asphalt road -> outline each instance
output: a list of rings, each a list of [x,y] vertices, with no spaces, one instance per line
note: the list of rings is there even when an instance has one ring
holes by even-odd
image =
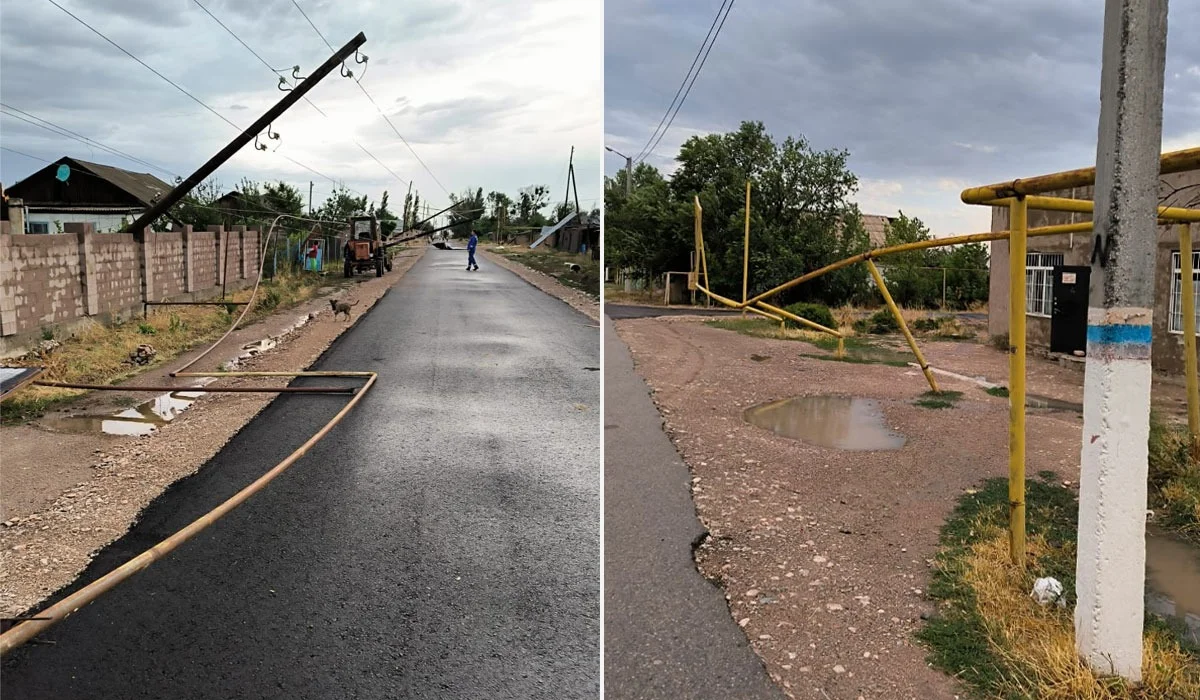
[[[4,660],[1,692],[7,698],[590,698],[599,697],[600,530],[599,371],[599,336],[590,320],[486,260],[478,272],[465,272],[466,252],[430,250],[374,309],[316,363],[316,369],[377,370],[381,379],[355,410],[298,464],[221,522],[41,637],[49,644],[28,645]],[[199,472],[158,498],[128,535],[102,552],[83,578],[91,581],[186,524],[267,470],[325,423],[345,403],[345,397],[285,396],[276,400]]]
[[[783,698],[729,613],[722,591],[699,575],[692,557],[692,545],[705,533],[696,515],[688,486],[690,474],[661,428],[663,423],[643,380],[635,373],[629,351],[606,318],[605,341],[605,616],[605,697],[617,700],[691,699],[700,700]]]

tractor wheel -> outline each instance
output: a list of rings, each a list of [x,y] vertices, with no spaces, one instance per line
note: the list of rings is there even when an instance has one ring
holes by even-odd
[[[387,272],[391,272],[393,268],[393,263],[390,257],[389,256],[386,260],[386,266],[385,264],[386,270]]]
[[[354,274],[354,266],[351,260],[346,260],[344,264],[344,278],[351,278]]]
[[[382,259],[378,259],[376,263],[376,276],[381,278],[384,274],[384,263]]]

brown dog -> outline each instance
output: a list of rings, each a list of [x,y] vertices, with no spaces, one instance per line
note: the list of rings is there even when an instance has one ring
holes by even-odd
[[[339,314],[345,314],[347,322],[350,320],[350,309],[357,304],[357,300],[353,304],[334,299],[330,299],[330,303],[333,311],[335,321]]]

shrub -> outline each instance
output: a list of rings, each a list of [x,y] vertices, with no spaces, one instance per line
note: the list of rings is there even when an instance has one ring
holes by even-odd
[[[885,334],[899,331],[899,326],[889,309],[884,308],[875,312],[868,317],[858,321],[854,324],[854,328],[858,333],[881,334]]]
[[[155,335],[156,331],[155,327],[149,323],[145,322],[140,322],[138,325],[138,332],[143,335]]]
[[[926,317],[914,320],[911,325],[913,330],[921,332],[930,332],[937,331],[941,325],[939,320],[931,317]]]
[[[784,308],[788,312],[805,319],[832,329],[838,329],[837,323],[828,307],[820,303],[798,302]],[[787,325],[792,326],[802,325],[788,318]]]

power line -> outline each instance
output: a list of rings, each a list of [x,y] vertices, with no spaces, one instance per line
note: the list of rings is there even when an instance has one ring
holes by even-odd
[[[708,31],[691,64],[684,78],[681,82],[670,104],[646,143],[639,151],[633,160],[640,160],[646,153],[650,144],[661,129],[672,109],[675,105],[695,67],[716,26],[728,0],[723,0],[722,5],[716,13]]]
[[[386,114],[360,81],[355,81],[359,88],[375,107],[396,135],[404,144],[428,174],[448,197],[450,193],[404,137],[399,132]],[[324,36],[300,6],[296,0],[292,0],[292,3],[330,50],[334,50]]]
[[[46,0],[53,5],[125,54],[207,110],[238,131],[243,131],[243,129],[182,87],[162,74],[79,17],[60,5],[54,0]],[[313,173],[338,185],[338,181],[294,159],[284,155],[287,160],[308,170]],[[351,190],[360,195],[356,190]]]
[[[725,11],[716,30],[712,35],[712,39],[705,50],[702,58],[686,89],[666,124],[653,143],[638,160],[639,163],[651,154],[668,131],[687,98],[707,59],[731,10],[735,0],[729,0],[727,8],[723,3]]]
[[[202,4],[197,0],[192,0],[197,5],[264,65],[274,73],[278,75],[281,71],[274,68],[251,47]],[[381,166],[398,181],[407,186],[409,182],[398,176],[377,157],[356,139],[352,139],[356,145]],[[302,99],[326,119],[331,118],[305,95]],[[289,85],[286,76],[280,76],[283,81]]]
[[[0,107],[30,118],[26,119],[18,115],[5,112],[0,113],[10,117],[15,118],[60,136],[65,136],[89,145],[97,147],[112,154],[178,178],[177,174],[167,169],[80,134],[47,120],[4,103],[0,102]]]

